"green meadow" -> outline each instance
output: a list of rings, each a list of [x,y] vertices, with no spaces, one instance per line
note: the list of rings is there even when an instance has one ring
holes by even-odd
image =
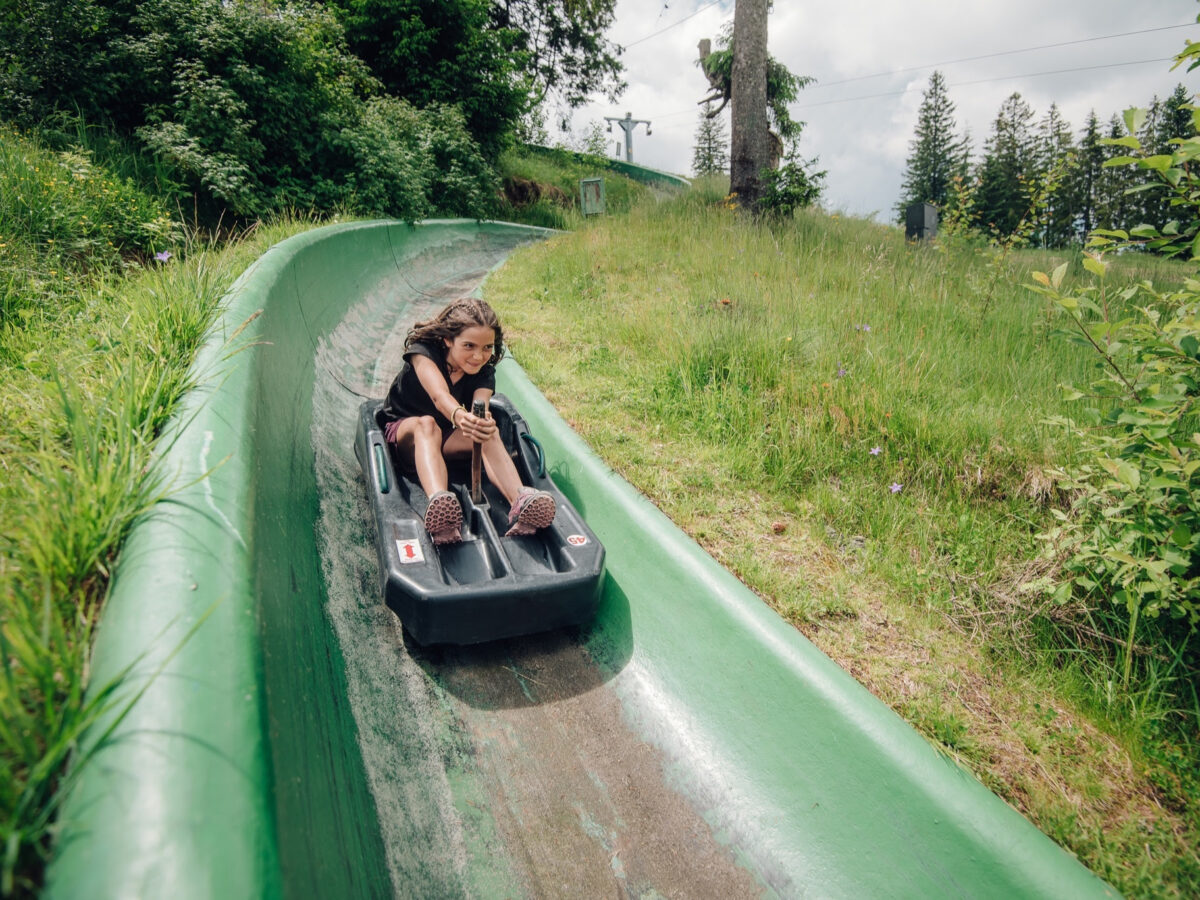
[[[1045,587],[1057,571],[1040,538],[1068,500],[1051,473],[1080,452],[1071,431],[1048,420],[1080,413],[1061,388],[1093,377],[1095,355],[1064,337],[1065,322],[1030,286],[1033,273],[1066,265],[1064,288],[1090,280],[1078,251],[997,253],[965,239],[912,245],[899,229],[807,210],[782,223],[755,223],[729,209],[721,183],[707,183],[670,202],[647,203],[522,251],[487,283],[485,295],[500,313],[513,354],[572,425],[603,457],[781,614],[944,751],[1130,896],[1188,896],[1200,889],[1196,671],[1156,647],[1148,629],[1129,684],[1119,682],[1120,653],[1104,624],[1105,609],[1049,600]],[[1134,254],[1116,259],[1107,279],[1114,290],[1144,279],[1178,285],[1192,273],[1189,266]]]

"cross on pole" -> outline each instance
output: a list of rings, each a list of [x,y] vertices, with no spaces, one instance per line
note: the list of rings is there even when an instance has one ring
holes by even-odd
[[[633,132],[638,124],[645,124],[648,137],[652,133],[650,127],[650,120],[637,120],[632,118],[631,113],[627,112],[624,118],[604,117],[608,123],[608,132],[612,131],[612,123],[616,123],[625,131],[625,158],[627,162],[633,162],[632,145],[632,138]]]

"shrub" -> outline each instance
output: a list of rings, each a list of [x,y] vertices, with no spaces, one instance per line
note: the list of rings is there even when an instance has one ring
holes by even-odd
[[[1070,294],[1061,291],[1067,263],[1050,274],[1036,273],[1034,290],[1048,297],[1069,322],[1068,337],[1096,352],[1099,376],[1086,388],[1068,388],[1070,398],[1091,398],[1097,406],[1084,416],[1087,428],[1076,425],[1084,446],[1083,462],[1057,471],[1059,482],[1075,497],[1069,512],[1058,512],[1059,526],[1044,536],[1055,553],[1063,553],[1066,578],[1055,590],[1055,599],[1083,598],[1101,621],[1113,623],[1123,643],[1122,679],[1127,686],[1132,675],[1136,640],[1153,633],[1159,644],[1150,651],[1181,662],[1194,673],[1200,665],[1200,420],[1195,406],[1200,398],[1200,282],[1192,277],[1180,289],[1163,292],[1146,280],[1110,296],[1106,290],[1104,254],[1145,246],[1197,256],[1196,223],[1200,200],[1194,168],[1200,161],[1200,139],[1177,140],[1171,156],[1146,156],[1135,136],[1115,140],[1135,155],[1113,158],[1107,165],[1135,164],[1159,175],[1185,221],[1169,223],[1162,231],[1143,225],[1132,232],[1099,230],[1092,234],[1083,263],[1096,282]],[[1136,112],[1128,112],[1127,123],[1136,121]]]
[[[161,202],[136,187],[130,180],[117,178],[94,162],[85,150],[50,152],[31,139],[21,137],[13,128],[0,125],[0,234],[23,237],[47,250],[69,254],[75,257],[112,262],[119,253],[150,254],[179,240],[179,231]]]

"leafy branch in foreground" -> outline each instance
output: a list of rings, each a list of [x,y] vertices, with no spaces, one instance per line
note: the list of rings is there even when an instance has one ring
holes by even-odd
[[[1104,254],[1141,248],[1200,259],[1200,196],[1194,170],[1200,159],[1200,139],[1176,139],[1172,155],[1145,155],[1136,136],[1112,140],[1136,154],[1112,159],[1107,165],[1136,165],[1157,175],[1183,217],[1158,230],[1146,224],[1130,231],[1094,230],[1082,263],[1096,281],[1076,292],[1061,292],[1067,263],[1050,274],[1035,272],[1033,290],[1047,297],[1069,323],[1065,336],[1097,353],[1099,375],[1085,388],[1067,387],[1068,398],[1094,400],[1081,424],[1059,419],[1081,435],[1085,462],[1056,471],[1057,479],[1073,498],[1070,510],[1055,512],[1060,525],[1043,536],[1054,554],[1061,555],[1066,577],[1053,592],[1058,602],[1081,597],[1091,611],[1123,629],[1122,684],[1129,687],[1139,638],[1155,637],[1147,651],[1178,660],[1193,673],[1200,665],[1200,446],[1200,280],[1192,276],[1178,289],[1164,292],[1146,280],[1110,296],[1106,290]],[[1131,109],[1125,116],[1131,131],[1137,131],[1139,112]]]

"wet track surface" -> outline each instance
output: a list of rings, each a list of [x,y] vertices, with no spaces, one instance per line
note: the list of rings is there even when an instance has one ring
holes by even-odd
[[[359,400],[383,395],[399,367],[407,328],[457,296],[472,292],[511,247],[488,241],[473,247],[437,248],[364,297],[318,345],[312,426],[320,510],[316,528],[330,619],[344,657],[346,685],[370,794],[374,798],[392,887],[396,896],[563,897],[759,897],[766,890],[715,836],[710,826],[674,786],[662,753],[636,735],[621,708],[620,687],[638,676],[613,637],[585,628],[471,647],[422,648],[409,642],[396,616],[382,603],[370,512],[351,442]]]

